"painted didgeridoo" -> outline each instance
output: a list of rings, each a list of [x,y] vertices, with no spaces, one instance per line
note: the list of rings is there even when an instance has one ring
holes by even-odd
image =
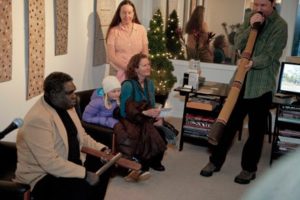
[[[223,133],[228,120],[237,101],[240,91],[242,87],[247,70],[246,71],[245,66],[249,63],[255,43],[258,33],[258,31],[261,25],[260,23],[254,23],[249,34],[246,46],[242,54],[242,57],[238,66],[237,72],[236,73],[227,98],[215,122],[212,126],[208,134],[208,142],[213,145],[217,145]]]

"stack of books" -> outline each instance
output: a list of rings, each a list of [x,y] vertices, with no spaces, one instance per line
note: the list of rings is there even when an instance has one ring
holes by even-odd
[[[283,109],[280,115],[280,117],[286,118],[299,119],[300,119],[300,108],[293,107],[289,106],[285,106],[284,111]]]
[[[282,136],[295,138],[299,138],[300,140],[300,133],[299,131],[295,131],[287,129],[282,129],[284,130],[279,130],[279,135]]]
[[[201,96],[193,96],[195,97],[190,97],[186,105],[187,108],[199,109],[200,110],[213,111],[219,104],[219,97],[210,97],[210,99],[207,95],[206,98],[204,98]]]
[[[207,138],[207,136],[212,124],[213,124],[215,120],[214,118],[201,116],[190,114],[186,114],[185,125],[183,126],[184,130],[184,134],[187,135],[194,137],[198,137]]]
[[[281,151],[285,152],[292,151],[299,147],[300,144],[287,142],[285,141],[278,141],[277,146],[278,144],[278,149]]]

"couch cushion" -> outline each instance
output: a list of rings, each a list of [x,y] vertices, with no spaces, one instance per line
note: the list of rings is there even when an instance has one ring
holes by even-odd
[[[76,110],[80,118],[81,118],[84,111],[85,107],[89,104],[91,96],[95,89],[91,89],[89,90],[85,90],[76,92],[77,98],[78,96],[77,101],[78,101],[77,103]]]
[[[0,168],[0,180],[11,180],[14,176],[15,171],[16,167],[17,159],[17,153],[16,144],[12,142],[10,142],[0,141],[0,157],[1,161]]]

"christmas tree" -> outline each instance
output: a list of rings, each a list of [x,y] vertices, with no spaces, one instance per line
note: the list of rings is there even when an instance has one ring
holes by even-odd
[[[166,46],[168,51],[170,55],[170,58],[175,59],[184,59],[184,48],[183,50],[181,41],[183,41],[182,33],[182,29],[179,26],[179,21],[178,16],[176,10],[173,10],[172,13],[171,13],[167,23],[166,34]]]
[[[171,72],[175,70],[172,63],[168,58],[168,53],[167,53],[165,37],[163,20],[162,18],[161,11],[157,10],[154,15],[150,22],[150,29],[148,30],[149,52],[152,65],[151,79],[154,81],[156,92],[156,94],[163,95],[167,95],[170,91],[177,80],[175,76]]]

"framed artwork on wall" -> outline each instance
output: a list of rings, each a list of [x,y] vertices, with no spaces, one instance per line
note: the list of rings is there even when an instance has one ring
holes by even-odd
[[[112,19],[116,8],[115,1],[110,1],[96,0],[95,11],[95,17],[94,22],[95,20],[94,37],[94,41],[93,62],[93,66],[101,65],[107,63],[106,56],[107,58],[106,53],[105,40],[108,28],[110,23]]]
[[[0,41],[0,82],[8,81],[11,80],[12,76],[12,1],[10,0],[0,0],[0,11],[1,9],[0,16],[0,36],[1,34]]]
[[[55,0],[54,5],[55,3],[55,55],[62,55],[67,54],[68,40],[68,0]]]
[[[43,91],[43,86],[45,66],[45,4],[44,0],[39,1],[33,0],[28,0],[28,6],[27,10],[28,16],[28,34],[27,32],[28,40],[28,53],[29,59],[28,57],[27,86],[27,100],[32,98],[42,93]]]

